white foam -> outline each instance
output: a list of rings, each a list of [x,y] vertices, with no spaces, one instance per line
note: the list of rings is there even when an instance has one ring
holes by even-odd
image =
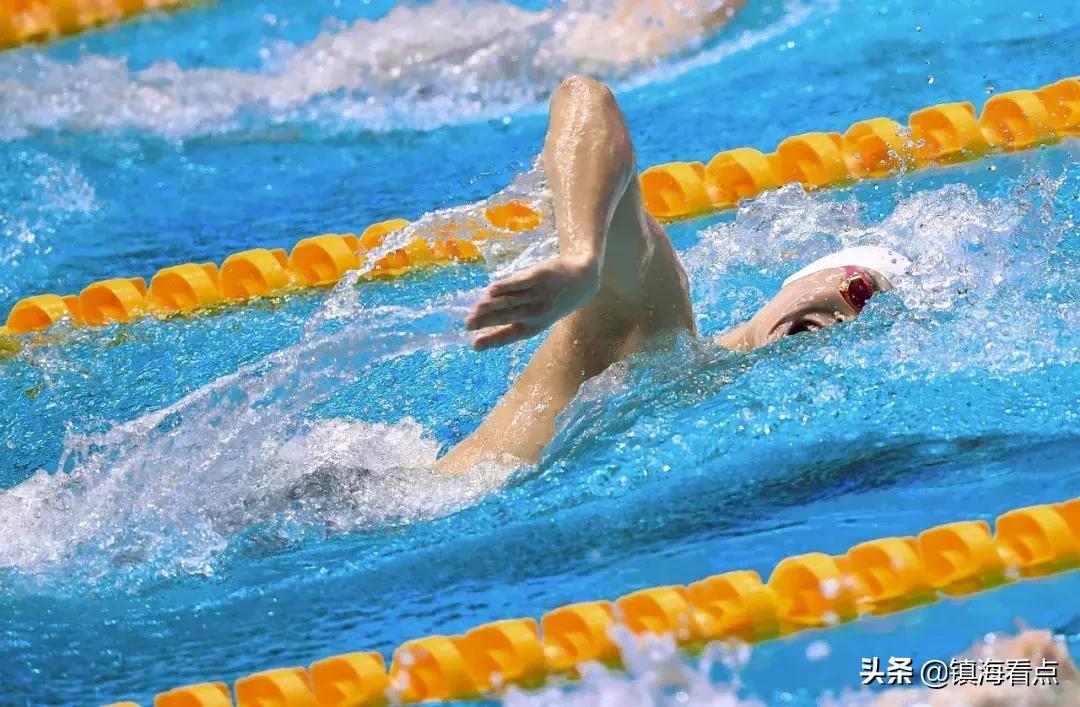
[[[478,292],[453,293],[417,309],[395,306],[360,309],[351,277],[344,279],[326,298],[301,341],[207,385],[174,404],[96,435],[70,437],[56,472],[42,473],[0,494],[0,566],[31,578],[128,584],[186,573],[214,573],[218,557],[237,533],[291,524],[313,534],[412,522],[455,510],[497,488],[509,470],[484,470],[465,479],[443,479],[432,474],[436,443],[413,422],[384,425],[338,420],[309,422],[310,409],[359,377],[374,362],[415,352],[466,345],[461,323]],[[838,200],[789,188],[766,195],[740,209],[734,221],[707,229],[685,260],[694,279],[698,309],[735,319],[771,294],[739,286],[726,273],[736,266],[783,272],[781,265],[866,239],[904,247],[914,261],[913,278],[896,292],[905,304],[871,351],[851,351],[834,361],[828,348],[807,357],[810,367],[826,359],[835,370],[877,368],[882,376],[933,376],[967,365],[982,371],[1031,368],[1049,360],[1076,361],[1080,353],[1057,344],[1055,332],[1075,330],[1077,314],[1064,303],[1023,301],[1031,274],[1052,251],[1068,223],[1025,230],[1025,220],[1051,198],[1059,182],[1035,176],[1025,203],[1015,197],[981,200],[969,187],[955,185],[902,198],[893,213],[878,225],[862,224],[862,207],[852,196]],[[622,437],[608,409],[613,394],[630,410],[641,408],[667,381],[640,382],[648,372],[619,365],[589,384],[560,419],[559,436],[544,456],[565,461]],[[487,240],[489,264],[497,274],[518,269],[552,253],[553,235],[544,230],[510,241]],[[730,384],[735,368],[704,386],[693,374],[716,356],[688,349],[672,351],[665,366],[690,376],[684,383],[695,390]],[[431,215],[387,239],[382,250],[399,247],[436,221],[474,218],[484,203]],[[740,394],[769,396],[778,408],[801,405],[780,367],[770,386]],[[543,180],[532,171],[495,199],[514,196],[542,204]],[[1051,278],[1075,279],[1074,271],[1040,272],[1036,283],[1053,284]],[[957,318],[943,329],[933,317],[943,310],[955,311]],[[1037,252],[1039,258],[1016,258],[1020,243]],[[769,422],[753,417],[730,422],[752,428]],[[63,357],[61,350],[42,349],[41,356]],[[800,414],[801,425],[814,425],[816,417]],[[716,435],[725,434],[727,420],[717,420]],[[756,437],[739,434],[738,439],[749,445]]]
[[[879,223],[864,224],[865,205],[852,193],[808,194],[795,184],[765,194],[739,208],[734,220],[705,229],[700,242],[683,256],[702,309],[717,309],[716,302],[737,298],[730,317],[731,322],[747,319],[774,291],[748,290],[733,292],[727,273],[734,267],[749,267],[764,273],[787,273],[794,263],[808,262],[839,248],[876,244],[912,255],[911,277],[902,279],[896,291],[908,309],[919,311],[949,310],[962,302],[989,299],[1009,284],[1020,288],[1038,265],[1016,256],[1018,246],[1041,251],[1041,259],[1054,252],[1071,225],[1067,222],[1036,230],[1024,229],[1024,222],[1046,209],[1063,182],[1035,173],[1013,193],[1001,198],[983,199],[967,184],[959,183],[898,198],[895,210]]]
[[[226,437],[205,444],[210,453],[198,455],[190,444],[166,453],[160,439],[148,433],[142,446],[125,449],[113,442],[104,458],[93,454],[66,473],[39,473],[0,496],[0,567],[56,580],[58,572],[75,582],[131,583],[183,574],[213,574],[217,558],[237,532],[259,528],[267,538],[284,528],[303,536],[357,530],[429,519],[456,510],[500,486],[508,470],[489,467],[464,476],[444,476],[431,468],[440,445],[415,422],[407,419],[393,425],[333,419],[314,421],[280,440],[261,438],[255,451]],[[101,437],[71,441],[101,447],[105,440]],[[107,435],[113,439],[133,430],[120,428]]]
[[[354,277],[346,276],[325,299],[299,342],[214,381],[173,404],[97,434],[69,436],[55,473],[40,472],[0,495],[0,569],[13,570],[30,582],[52,583],[54,588],[99,582],[131,587],[180,574],[212,574],[233,536],[249,529],[269,535],[286,526],[308,534],[348,531],[427,519],[456,510],[500,486],[512,469],[490,465],[459,477],[440,475],[432,469],[439,446],[417,423],[407,420],[391,425],[339,420],[308,420],[310,409],[362,375],[370,364],[416,351],[463,345],[468,340],[461,324],[478,291],[450,294],[417,309],[393,306],[359,309]],[[483,244],[490,265],[522,268],[552,252],[554,235],[544,230]],[[389,237],[367,262],[399,247],[436,222],[476,219],[489,201],[432,214]],[[539,171],[526,173],[493,199],[518,198],[537,201],[545,187]],[[36,363],[43,372],[67,366],[63,349],[35,349]]]
[[[894,211],[878,222],[864,222],[867,206],[850,193],[807,194],[796,186],[767,193],[740,208],[733,219],[703,229],[698,244],[683,253],[701,338],[680,338],[671,346],[658,346],[589,380],[558,420],[556,437],[545,451],[540,468],[598,469],[581,484],[595,483],[599,494],[611,494],[619,475],[641,485],[648,471],[668,467],[676,454],[683,475],[732,465],[731,459],[776,445],[826,444],[854,433],[977,435],[997,433],[1000,423],[991,412],[956,415],[928,431],[915,412],[936,379],[992,380],[987,393],[997,399],[1006,384],[995,376],[1030,376],[1080,362],[1080,352],[1066,332],[1077,331],[1080,313],[1061,292],[1071,292],[1078,278],[1075,263],[1060,246],[1063,239],[1076,237],[1069,213],[1054,213],[1062,181],[1036,173],[1000,197],[984,198],[962,183],[897,197]],[[750,356],[733,357],[708,339],[752,316],[777,290],[791,263],[806,262],[838,248],[870,242],[903,249],[913,260],[912,275],[895,291],[873,301],[859,320],[818,335],[799,336]],[[1043,433],[1063,422],[1046,414],[1038,400],[1017,400],[1010,422],[1012,434]],[[713,447],[699,443],[681,451],[669,427],[675,420],[706,428],[720,443]],[[837,409],[850,408],[851,426],[836,426]],[[843,400],[874,400],[874,405],[844,406]],[[824,345],[838,336],[846,345]],[[864,419],[859,409],[877,409]]]

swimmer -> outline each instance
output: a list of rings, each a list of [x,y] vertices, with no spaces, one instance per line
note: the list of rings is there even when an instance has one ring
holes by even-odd
[[[438,461],[439,470],[463,473],[486,460],[504,464],[534,463],[553,436],[555,419],[587,380],[638,350],[650,338],[666,332],[695,331],[686,274],[664,229],[644,210],[631,138],[613,95],[603,84],[581,76],[566,79],[552,96],[550,123],[541,159],[552,191],[559,255],[492,284],[467,317],[466,328],[477,333],[472,344],[478,350],[508,345],[550,331],[521,375],[476,431]],[[750,351],[786,337],[823,328],[855,318],[875,294],[891,289],[911,264],[904,256],[884,248],[865,246],[843,250],[820,259],[788,276],[779,292],[746,322],[715,338],[718,344],[733,351]],[[877,697],[873,707],[986,707],[1080,705],[1080,675],[1066,648],[1045,631],[1026,631],[1014,638],[1002,638],[979,645],[967,656],[975,659],[1057,661],[1059,686],[1026,688],[989,685],[951,686],[941,690],[894,690]]]
[[[533,12],[510,2],[463,3],[456,0],[445,0],[422,4],[400,4],[379,21],[360,20],[344,31],[327,32],[286,58],[281,77],[269,99],[273,103],[307,101],[313,95],[331,94],[342,89],[368,91],[382,96],[387,89],[418,97],[441,95],[458,82],[447,75],[447,60],[460,70],[460,78],[495,84],[509,80],[513,94],[524,88],[544,94],[564,76],[574,72],[622,78],[665,57],[686,52],[703,43],[734,17],[746,0],[567,0]],[[517,82],[514,77],[528,77],[525,86]]]
[[[658,57],[677,53],[704,39],[732,18],[746,0],[616,0],[605,3],[569,3],[567,7],[573,11],[564,16],[552,15],[550,10],[535,13],[547,21],[555,20],[547,49],[557,57],[568,59],[582,71],[602,71],[609,74],[619,74],[631,67],[653,60]],[[583,9],[576,9],[575,5],[583,5]]]
[[[644,209],[633,146],[623,116],[609,88],[593,79],[577,76],[566,79],[551,97],[549,126],[541,158],[552,194],[559,255],[492,284],[464,321],[477,351],[506,345],[550,331],[523,372],[478,428],[437,462],[440,472],[463,473],[484,462],[512,465],[535,463],[554,434],[556,416],[569,404],[583,383],[634,352],[657,334],[696,330],[686,274],[665,231]],[[794,334],[816,330],[856,317],[872,295],[888,289],[909,264],[903,256],[883,248],[861,246],[823,258],[789,277],[780,291],[747,322],[718,337],[717,344],[736,351],[748,351]]]

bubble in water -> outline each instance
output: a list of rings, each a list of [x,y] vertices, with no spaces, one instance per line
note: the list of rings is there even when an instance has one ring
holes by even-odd
[[[827,642],[823,641],[813,641],[807,647],[806,652],[806,656],[809,661],[818,661],[826,658],[831,655],[831,648]]]

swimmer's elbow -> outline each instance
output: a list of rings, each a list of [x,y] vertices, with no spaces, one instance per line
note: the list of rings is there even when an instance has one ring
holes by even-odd
[[[556,91],[553,100],[562,94],[577,98],[584,98],[612,104],[615,104],[614,96],[609,87],[601,81],[585,75],[575,74],[563,79]]]
[[[591,117],[601,117],[618,125],[621,130],[625,130],[625,125],[617,102],[611,89],[601,81],[582,75],[571,75],[563,80],[553,95],[551,101],[552,112],[564,112],[575,109],[582,109]]]
[[[594,140],[605,145],[624,171],[630,174],[634,169],[633,148],[628,129],[613,93],[603,82],[583,75],[571,75],[562,81],[552,98],[552,117],[558,116],[558,123],[571,132],[582,130]]]

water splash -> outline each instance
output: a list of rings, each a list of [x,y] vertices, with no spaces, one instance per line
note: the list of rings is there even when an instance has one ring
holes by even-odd
[[[781,451],[797,470],[813,464],[827,449],[860,449],[914,436],[949,440],[993,436],[1003,427],[1013,434],[1062,435],[1077,417],[1076,398],[1036,383],[1050,373],[1066,371],[1080,360],[1072,335],[1080,317],[1072,303],[1080,265],[1074,259],[1075,229],[1058,193],[1063,181],[1036,174],[1014,191],[992,198],[980,198],[971,187],[956,184],[900,198],[891,213],[878,223],[865,224],[866,205],[850,194],[809,195],[794,187],[764,195],[740,209],[733,220],[703,230],[699,243],[684,254],[701,332],[708,338],[748,318],[778,289],[783,278],[799,266],[842,246],[879,243],[906,253],[915,263],[912,274],[892,293],[874,299],[859,320],[807,336],[793,337],[747,355],[731,354],[706,340],[683,337],[663,343],[587,382],[558,421],[557,435],[539,463],[538,474],[561,474],[582,469],[594,470],[578,483],[608,498],[662,478],[675,467],[681,476],[729,478],[732,483],[771,478],[780,472],[770,460]],[[936,411],[931,425],[923,418],[928,405]]]
[[[508,689],[501,703],[507,707],[591,706],[646,707],[763,707],[767,704],[794,704],[824,707],[919,707],[943,697],[945,704],[967,705],[996,704],[1050,706],[1072,704],[1077,696],[1077,672],[1062,638],[1045,632],[1025,631],[1018,636],[990,633],[983,636],[958,658],[982,661],[1026,660],[1037,666],[1044,658],[1059,663],[1062,688],[1047,686],[1014,688],[976,685],[950,685],[938,690],[915,687],[898,687],[875,693],[866,687],[825,692],[815,697],[786,693],[758,695],[742,676],[753,661],[754,650],[746,644],[708,643],[697,658],[680,651],[671,635],[634,635],[625,625],[617,624],[608,631],[620,654],[624,670],[611,670],[593,662],[582,665],[580,681],[553,685],[531,692],[514,687]],[[785,665],[785,669],[812,671],[815,659],[808,648],[805,665]],[[818,653],[828,652],[829,644],[823,640],[811,644]]]
[[[40,256],[49,252],[54,238],[72,220],[98,209],[98,199],[93,187],[75,165],[32,149],[0,150],[0,271],[7,275],[0,283],[0,300],[5,300],[15,293],[31,289],[28,284],[44,281],[50,276]]]
[[[44,575],[61,568],[79,582],[132,582],[184,573],[213,573],[212,559],[236,532],[265,526],[272,537],[275,527],[292,526],[316,533],[354,529],[423,518],[444,513],[498,485],[502,477],[495,472],[462,478],[441,478],[430,469],[439,445],[409,421],[388,425],[304,420],[305,411],[359,374],[373,361],[422,349],[431,350],[460,341],[460,334],[398,336],[401,330],[372,330],[370,323],[350,327],[285,350],[219,380],[171,406],[98,435],[69,437],[58,474],[41,472],[0,496],[1,566]],[[414,321],[461,311],[448,305],[412,315]],[[400,326],[410,315],[384,310],[372,313]],[[452,330],[448,322],[436,328]]]
[[[631,707],[674,707],[678,705],[696,705],[714,707],[764,707],[765,702],[739,695],[745,691],[738,674],[750,660],[750,651],[748,646],[730,647],[717,643],[707,645],[698,659],[689,660],[679,649],[671,635],[636,637],[625,625],[617,624],[608,631],[612,640],[618,648],[625,671],[612,671],[592,662],[581,666],[581,679],[574,685],[548,687],[531,693],[515,687],[509,688],[502,702],[508,707],[589,706],[593,705]],[[724,679],[718,680],[716,673],[725,672]]]
[[[55,473],[41,472],[0,495],[0,567],[65,586],[93,583],[133,586],[183,574],[213,574],[216,560],[233,537],[257,529],[262,545],[279,533],[291,538],[408,523],[451,512],[497,488],[511,470],[491,465],[463,477],[446,477],[432,470],[439,445],[411,420],[389,425],[310,419],[310,411],[381,360],[467,344],[461,323],[479,291],[454,292],[417,309],[395,306],[359,309],[356,282],[379,258],[437,225],[477,220],[486,204],[513,197],[536,199],[544,189],[543,176],[533,169],[488,201],[431,214],[395,234],[369,253],[366,266],[339,282],[308,322],[300,342],[219,379],[167,407],[96,434],[69,434]],[[539,231],[529,234],[507,234],[483,244],[490,266],[522,268],[553,251],[553,234]],[[47,370],[58,367],[55,349],[35,353]]]
[[[953,184],[900,199],[892,213],[880,223],[866,225],[866,206],[851,193],[830,198],[807,194],[797,185],[789,185],[754,200],[739,209],[734,220],[703,231],[701,243],[687,253],[684,260],[695,286],[695,301],[703,301],[706,310],[720,309],[731,314],[719,323],[725,327],[746,319],[763,303],[768,294],[757,288],[741,293],[730,286],[731,276],[751,271],[758,275],[787,275],[800,263],[808,262],[830,251],[861,244],[882,245],[910,255],[914,260],[911,276],[897,283],[897,293],[907,308],[919,311],[950,309],[960,300],[968,303],[993,297],[1005,290],[1030,285],[1033,273],[1043,271],[1047,260],[1059,254],[1059,244],[1072,233],[1072,218],[1067,212],[1058,220],[1052,201],[1065,180],[1037,173],[1015,191],[1001,198],[983,199],[967,184]],[[1062,284],[1060,271],[1038,280],[1049,286]]]
[[[590,381],[559,421],[559,433],[534,473],[577,473],[568,492],[533,500],[538,514],[627,486],[615,479],[680,464],[682,475],[715,473],[715,466],[804,444],[815,450],[834,432],[839,442],[858,432],[886,439],[911,431],[922,388],[952,386],[944,404],[959,406],[953,418],[943,409],[936,431],[945,438],[993,433],[998,418],[970,415],[971,395],[958,391],[955,376],[1002,375],[1007,393],[1015,383],[1006,376],[1077,363],[1078,349],[1058,340],[1076,329],[1077,317],[1066,297],[1047,300],[1046,293],[1072,293],[1078,268],[1058,248],[1073,230],[1052,206],[1060,182],[1037,176],[1018,193],[983,200],[970,187],[954,185],[901,198],[892,213],[878,224],[862,224],[864,208],[852,195],[837,200],[788,188],[762,197],[739,210],[734,221],[709,228],[685,257],[695,284],[694,301],[713,333],[765,300],[762,276],[781,280],[792,261],[806,261],[841,243],[880,242],[905,250],[917,264],[913,276],[896,293],[876,300],[858,321],[740,357],[683,336],[668,350],[660,345]],[[352,278],[346,278],[327,296],[298,343],[210,384],[172,405],[99,434],[69,437],[57,473],[41,473],[0,495],[0,567],[32,582],[132,586],[185,574],[215,572],[227,547],[249,536],[294,538],[412,523],[471,505],[501,485],[510,470],[489,468],[462,479],[440,479],[430,471],[439,445],[412,421],[386,425],[316,419],[311,410],[384,359],[466,345],[460,322],[479,292],[453,292],[416,309],[400,306],[360,308]],[[494,275],[523,267],[553,252],[553,235],[543,231],[483,242]],[[1012,397],[1012,430],[1037,434],[1060,427],[1063,401],[1029,389]],[[477,219],[486,202],[433,214],[389,238],[371,260],[441,223]],[[493,200],[515,197],[543,205],[544,181],[534,170]],[[704,424],[710,443],[693,440]],[[835,346],[821,346],[821,336],[836,338]]]
[[[647,19],[633,3],[616,3],[611,0],[572,0],[547,11],[529,12],[507,2],[438,0],[421,6],[401,5],[377,21],[361,19],[346,27],[331,27],[307,44],[283,48],[257,72],[218,68],[185,69],[166,60],[136,72],[124,60],[91,55],[69,65],[39,53],[20,52],[0,63],[0,139],[14,139],[42,129],[102,130],[132,127],[176,138],[208,132],[275,129],[284,123],[316,123],[323,133],[335,127],[383,131],[404,128],[423,129],[505,115],[537,104],[567,75],[580,72],[625,81],[640,73],[639,81],[665,79],[746,49],[793,27],[808,16],[816,5],[790,1],[781,19],[701,50],[713,22],[671,10],[665,23]]]

